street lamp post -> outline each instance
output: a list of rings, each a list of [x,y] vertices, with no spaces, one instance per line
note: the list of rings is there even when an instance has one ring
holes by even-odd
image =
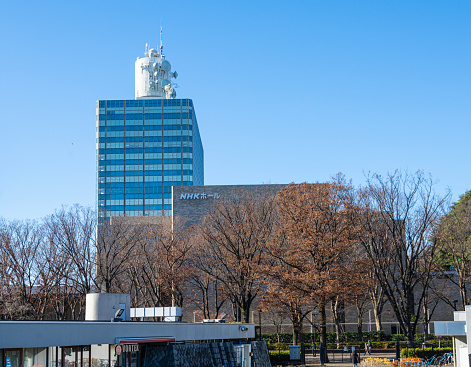
[[[313,311],[311,311],[311,325],[310,329],[311,337],[312,339],[313,329]]]

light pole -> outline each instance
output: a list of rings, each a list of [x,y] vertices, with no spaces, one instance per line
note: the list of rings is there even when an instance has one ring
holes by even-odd
[[[371,310],[368,311],[369,317],[368,331],[372,332],[371,331]]]
[[[313,311],[311,311],[311,326],[310,328],[311,338],[312,340],[313,328]]]
[[[259,340],[261,340],[262,331],[261,316],[261,312],[259,309]]]

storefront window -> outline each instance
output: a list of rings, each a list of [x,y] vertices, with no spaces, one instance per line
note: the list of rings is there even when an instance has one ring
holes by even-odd
[[[56,367],[57,365],[57,357],[56,352],[57,348],[55,347],[50,347],[49,350],[49,367]]]
[[[67,367],[63,362],[63,349],[62,347],[58,347],[56,348],[57,354],[57,367]]]
[[[108,367],[110,366],[109,361],[109,346],[108,344],[104,344],[102,345],[92,345],[91,348],[91,367]],[[114,354],[114,350],[113,349],[112,354],[113,355]]]
[[[24,367],[46,367],[46,348],[25,348],[24,351]]]
[[[81,367],[90,367],[90,346],[83,346],[82,349]]]
[[[76,347],[64,347],[64,363],[63,367],[77,367],[76,362]]]
[[[110,367],[117,367],[117,357],[115,350],[116,345],[112,344],[109,345],[110,351]]]
[[[5,366],[8,367],[22,367],[21,364],[21,351],[22,350],[19,349],[15,350],[9,350],[5,351]]]
[[[131,367],[138,367],[138,354],[140,353],[136,352],[131,352],[130,355],[131,363]]]

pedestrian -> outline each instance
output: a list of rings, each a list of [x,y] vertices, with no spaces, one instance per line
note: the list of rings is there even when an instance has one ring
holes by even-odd
[[[371,342],[372,341],[368,340],[368,354],[371,355]]]
[[[316,357],[316,345],[314,341],[312,343],[312,353],[313,357]]]
[[[356,351],[355,349],[352,354],[352,359],[353,367],[357,367],[357,363],[358,364],[360,363],[360,359],[359,355]]]
[[[369,343],[365,342],[364,347],[364,354],[365,356],[368,352],[368,344]]]

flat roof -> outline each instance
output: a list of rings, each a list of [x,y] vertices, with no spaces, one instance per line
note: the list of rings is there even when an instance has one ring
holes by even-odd
[[[206,341],[223,339],[228,340],[242,340],[256,337],[254,324],[229,323],[191,323],[169,322],[102,322],[80,321],[0,321],[0,348],[28,348],[58,346],[67,346],[101,344],[115,344],[116,340],[147,339],[153,338],[161,342],[168,341]]]

